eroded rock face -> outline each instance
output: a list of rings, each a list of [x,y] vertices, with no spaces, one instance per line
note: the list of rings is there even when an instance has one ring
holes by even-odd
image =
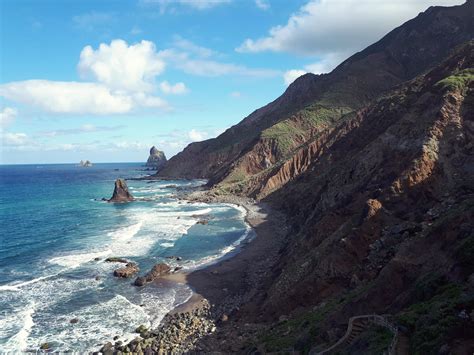
[[[146,167],[152,168],[157,170],[161,168],[165,164],[167,160],[165,154],[154,146],[150,149],[150,154],[146,164]]]
[[[125,267],[117,269],[114,272],[114,276],[124,278],[129,278],[135,274],[139,271],[139,268],[137,264],[132,262],[130,262],[125,265]]]
[[[163,275],[170,273],[171,269],[167,264],[163,263],[159,263],[154,266],[144,277],[139,277],[135,280],[134,285],[137,286],[143,286],[147,283],[151,282]]]
[[[109,202],[127,202],[132,201],[135,199],[134,198],[131,194],[128,189],[128,187],[124,179],[117,179],[115,182],[115,186],[114,190],[113,195],[108,201]]]

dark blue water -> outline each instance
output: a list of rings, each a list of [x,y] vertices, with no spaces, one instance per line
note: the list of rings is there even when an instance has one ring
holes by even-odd
[[[42,165],[0,166],[0,352],[34,350],[46,341],[57,351],[84,351],[97,349],[97,345],[118,335],[124,340],[130,340],[137,325],[156,326],[170,309],[186,300],[192,294],[187,286],[166,282],[139,288],[131,286],[130,281],[114,278],[111,273],[121,265],[103,262],[106,257],[119,256],[137,262],[143,273],[160,261],[189,270],[214,262],[233,250],[250,231],[244,220],[244,211],[236,206],[221,204],[188,203],[174,198],[177,187],[199,186],[204,181],[162,181],[151,183],[144,181],[128,181],[129,188],[139,201],[126,204],[111,204],[99,200],[103,197],[111,197],[115,178],[140,176],[144,174],[139,164],[97,164],[89,168],[83,168],[73,165]],[[195,224],[200,217],[210,218],[207,225]],[[165,258],[174,255],[182,257],[181,262]],[[70,323],[71,319],[77,319],[78,323]]]

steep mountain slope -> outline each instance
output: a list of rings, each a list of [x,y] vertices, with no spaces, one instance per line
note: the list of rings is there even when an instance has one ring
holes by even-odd
[[[277,189],[304,171],[321,148],[321,142],[328,145],[337,133],[334,129],[340,121],[353,117],[354,113],[391,88],[423,72],[447,56],[453,47],[472,38],[474,34],[474,2],[470,1],[462,6],[448,8],[433,7],[391,32],[380,41],[348,59],[327,75],[306,74],[295,81],[282,96],[266,106],[254,112],[237,125],[229,129],[217,138],[189,145],[184,151],[172,158],[158,174],[163,177],[210,178],[209,185],[228,192],[238,193],[260,198]]]
[[[474,347],[474,271],[474,41],[457,49],[453,56],[430,72],[411,81],[340,124],[332,145],[322,152],[304,173],[281,189],[269,195],[265,200],[286,213],[292,223],[292,230],[277,267],[273,270],[271,286],[260,308],[261,316],[278,318],[282,314],[290,314],[292,319],[288,323],[267,329],[259,344],[265,352],[286,346],[306,350],[318,343],[319,349],[334,341],[331,332],[341,334],[343,324],[352,316],[362,314],[395,314],[394,322],[400,323],[410,336],[411,353],[436,353],[444,343],[456,354],[470,353]]]

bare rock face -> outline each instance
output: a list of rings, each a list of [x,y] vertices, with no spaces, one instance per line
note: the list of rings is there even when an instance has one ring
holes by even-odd
[[[146,164],[146,167],[152,168],[157,170],[161,168],[167,161],[165,154],[154,146],[150,149],[150,154]]]
[[[134,198],[131,194],[128,189],[128,187],[124,179],[117,179],[115,182],[115,186],[112,198],[107,201],[110,202],[127,202],[132,201],[135,199]]]
[[[134,285],[137,286],[143,286],[147,283],[151,282],[163,275],[170,273],[171,269],[167,264],[163,263],[159,263],[154,266],[151,271],[150,271],[143,277],[139,277],[135,280]]]
[[[125,267],[117,269],[114,272],[114,276],[124,278],[128,278],[132,276],[138,272],[139,270],[138,266],[136,263],[130,262],[126,264]]]

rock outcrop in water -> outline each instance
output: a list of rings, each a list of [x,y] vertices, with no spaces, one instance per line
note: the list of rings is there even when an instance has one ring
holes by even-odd
[[[137,264],[132,262],[130,262],[125,265],[125,267],[117,269],[114,272],[114,276],[124,278],[128,278],[139,272],[139,268]]]
[[[153,169],[156,170],[160,169],[167,161],[166,157],[163,151],[158,150],[154,145],[150,150],[150,154],[146,164],[145,165],[145,166]]]
[[[137,286],[143,286],[147,283],[149,283],[160,277],[169,273],[170,273],[171,269],[167,264],[163,263],[159,263],[154,266],[151,271],[150,271],[143,277],[139,277],[135,280],[134,285]]]
[[[117,179],[115,182],[115,186],[114,190],[113,195],[108,201],[109,202],[129,202],[134,200],[134,198],[131,194],[128,189],[128,187],[124,179]]]
[[[81,160],[79,164],[79,166],[84,167],[92,167],[92,163],[88,160]]]

